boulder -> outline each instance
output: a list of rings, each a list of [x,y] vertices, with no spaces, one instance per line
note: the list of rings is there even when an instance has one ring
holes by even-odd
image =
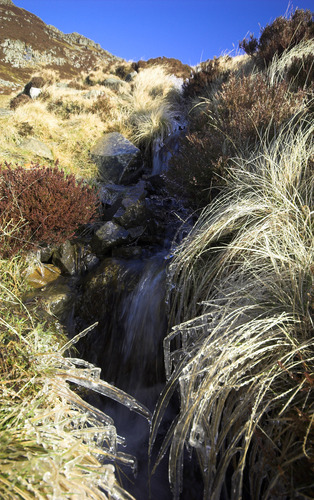
[[[132,205],[136,205],[136,203],[141,202],[146,199],[147,193],[145,186],[145,182],[141,180],[136,185],[130,186],[126,186],[109,183],[101,186],[99,190],[99,197],[103,207],[103,215],[106,220],[110,220],[114,217],[117,217],[120,210],[120,215],[126,212],[126,207]],[[137,224],[136,220],[133,224]],[[125,225],[122,222],[121,225]]]
[[[34,288],[41,288],[54,281],[60,276],[60,269],[52,264],[40,264],[29,269],[26,277],[28,284]]]
[[[113,90],[119,90],[121,86],[125,85],[125,82],[122,80],[118,78],[112,77],[108,77],[110,78],[106,78],[101,84],[107,87],[108,87]]]
[[[129,236],[129,232],[125,229],[119,225],[111,221],[108,221],[98,229],[93,237],[91,242],[91,246],[93,250],[96,254],[103,254],[107,252],[112,248],[116,246],[120,245],[124,243],[128,240]]]
[[[133,71],[126,75],[125,80],[127,82],[131,82],[136,77],[138,73],[135,71]]]
[[[77,262],[76,253],[76,249],[75,245],[72,245],[70,241],[68,240],[60,246],[53,254],[52,260],[55,265],[59,267],[64,274],[74,275],[76,272],[76,260]]]
[[[49,160],[53,160],[53,155],[51,149],[45,144],[41,141],[35,138],[31,137],[22,142],[20,145],[21,148],[32,153],[37,156],[45,158]]]
[[[55,250],[54,250],[52,258],[53,263],[59,267],[63,274],[73,276],[77,274],[81,274],[89,271],[99,263],[97,256],[92,251],[89,245],[85,245],[78,242],[72,243],[68,240]]]
[[[43,91],[39,88],[33,87],[31,87],[29,91],[29,95],[32,99],[36,99],[40,94]]]
[[[130,184],[138,180],[143,168],[143,162],[140,150],[124,137],[121,133],[114,132],[106,134],[98,140],[96,144],[91,151],[91,157],[92,159],[98,167],[100,177],[102,181],[120,184]]]
[[[127,229],[133,227],[145,224],[147,221],[147,216],[146,205],[145,200],[140,200],[135,197],[130,197],[122,199],[122,206],[118,210],[114,216],[112,220]]]

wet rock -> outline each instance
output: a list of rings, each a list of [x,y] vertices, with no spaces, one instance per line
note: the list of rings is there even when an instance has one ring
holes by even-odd
[[[64,321],[70,314],[72,309],[74,297],[73,292],[70,287],[68,283],[62,278],[61,280],[52,284],[47,286],[43,292],[39,297],[40,304],[43,310],[47,312],[49,315],[56,316],[60,321]]]
[[[92,159],[98,167],[100,177],[103,182],[110,182],[118,184],[130,184],[138,180],[143,168],[143,162],[140,150],[119,133],[114,132],[106,134],[98,140],[91,152],[91,157]]]
[[[138,183],[132,186],[124,186],[110,183],[101,187],[100,192],[100,199],[104,207],[104,216],[106,220],[112,219],[119,224],[125,227],[141,224],[144,218],[145,206],[144,201],[147,194],[144,181],[139,181]],[[133,217],[134,221],[130,221]],[[121,221],[118,219],[122,217]]]
[[[23,141],[20,145],[21,148],[32,153],[37,156],[45,158],[51,160],[53,160],[53,155],[51,149],[45,144],[41,141],[35,138],[31,137],[26,140]]]
[[[137,226],[145,224],[147,220],[147,213],[145,200],[140,200],[135,197],[129,197],[122,200],[122,205],[113,217],[113,221],[117,223],[127,229]]]
[[[61,272],[59,268],[51,264],[38,264],[31,268],[30,268],[26,276],[27,282],[34,288],[41,288],[54,281],[59,278]]]
[[[52,258],[53,252],[57,250],[57,247],[54,245],[48,245],[46,246],[42,246],[40,249],[40,261],[43,263],[48,263]]]
[[[143,251],[141,247],[139,246],[127,246],[123,247],[118,247],[113,249],[112,254],[113,257],[121,258],[125,259],[140,258],[142,255]]]
[[[77,260],[77,254],[75,245],[72,245],[70,241],[68,240],[58,248],[53,254],[52,260],[54,264],[58,266],[64,274],[72,275],[73,276],[76,272],[77,268],[76,264]]]
[[[128,229],[130,236],[130,237],[132,240],[136,240],[137,239],[143,235],[145,231],[145,227],[143,226],[136,226],[138,227],[133,227]]]
[[[121,312],[114,308],[119,305],[121,296],[127,294],[134,289],[134,287],[138,280],[138,276],[136,266],[133,270],[132,264],[126,261],[114,258],[105,258],[95,270],[87,274],[85,279],[81,283],[82,294],[77,305],[78,316],[82,318],[89,323],[97,318],[97,320],[104,320],[110,322],[112,314],[120,316]]]
[[[103,254],[112,248],[116,246],[120,245],[124,243],[128,240],[130,233],[125,229],[119,225],[111,221],[108,221],[98,229],[92,239],[91,244],[92,250],[97,254]]]

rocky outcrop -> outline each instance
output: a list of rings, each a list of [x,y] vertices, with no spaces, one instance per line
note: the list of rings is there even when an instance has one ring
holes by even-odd
[[[20,145],[21,149],[23,149],[32,153],[36,156],[37,156],[48,159],[49,160],[53,160],[53,154],[50,148],[44,143],[38,139],[34,138],[35,137],[30,137],[22,142]]]
[[[77,70],[89,71],[96,66],[99,62],[120,60],[105,50],[98,44],[78,33],[65,34],[53,26],[47,25],[39,18],[31,13],[14,5],[10,0],[0,0],[0,51],[1,77],[5,80],[23,80],[34,71],[36,67],[47,67],[59,72],[62,77],[73,77]]]
[[[91,152],[91,157],[92,159],[98,167],[100,178],[105,182],[110,182],[122,184],[129,184],[136,181],[139,177],[143,169],[143,162],[140,150],[119,133],[114,132],[106,134],[98,140]]]

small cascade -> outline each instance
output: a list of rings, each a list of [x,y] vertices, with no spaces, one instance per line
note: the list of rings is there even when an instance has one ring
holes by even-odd
[[[165,300],[166,292],[166,254],[162,252],[145,260],[133,259],[129,260],[108,258],[95,272],[88,276],[83,286],[83,292],[79,306],[81,321],[84,317],[87,324],[92,316],[100,325],[78,345],[81,356],[102,368],[102,378],[128,393],[153,411],[164,383],[163,340],[167,330],[167,320]],[[151,499],[172,499],[167,478],[167,461],[160,465],[149,486],[148,459],[148,450],[149,428],[147,421],[135,413],[107,398],[91,395],[91,402],[113,418],[118,433],[126,438],[126,453],[136,456],[138,463],[138,474],[136,479],[129,470],[123,470],[122,479],[124,488],[138,500],[148,500],[151,487]]]
[[[186,122],[182,119],[179,121],[174,123],[173,129],[171,133],[165,138],[158,137],[153,141],[152,148],[152,175],[159,175],[167,171],[169,166],[169,162],[173,155],[178,151],[179,147],[179,138],[183,131],[186,127]]]

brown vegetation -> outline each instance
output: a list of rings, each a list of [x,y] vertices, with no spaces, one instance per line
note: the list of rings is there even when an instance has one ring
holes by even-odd
[[[88,223],[96,212],[97,196],[94,190],[90,188],[81,181],[77,181],[73,175],[65,175],[63,171],[56,168],[46,168],[39,165],[33,165],[28,169],[21,166],[12,167],[7,164],[0,166],[1,183],[0,188],[0,220],[1,226],[0,249],[2,258],[10,256],[23,249],[27,249],[46,242],[61,243],[73,235],[78,226]]]

